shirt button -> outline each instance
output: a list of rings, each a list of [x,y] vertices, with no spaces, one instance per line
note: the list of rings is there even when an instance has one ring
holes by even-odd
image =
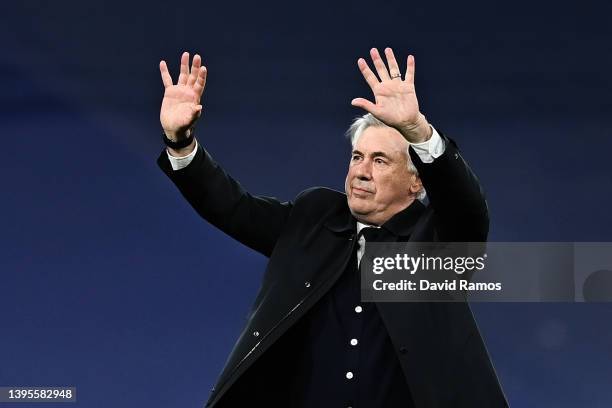
[[[353,346],[356,346],[358,344],[358,340],[354,338],[350,340],[350,344]]]
[[[349,371],[349,372],[346,373],[346,378],[348,379],[352,379],[353,377],[353,373]]]
[[[361,306],[356,306],[354,310],[355,310],[356,313],[361,313],[363,309],[362,308]]]
[[[258,331],[254,331],[253,334],[253,336],[258,337],[259,336],[259,332]]]
[[[304,283],[304,284],[306,288],[309,288],[311,285],[311,283],[307,281]]]

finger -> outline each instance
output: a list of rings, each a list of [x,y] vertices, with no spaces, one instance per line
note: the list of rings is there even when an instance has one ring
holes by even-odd
[[[201,65],[201,58],[198,54],[194,54],[193,60],[191,68],[189,77],[187,83],[188,86],[192,86],[196,83],[197,77],[199,73],[199,69]]]
[[[189,66],[188,68],[189,60],[189,54],[188,52],[184,52],[181,57],[180,72],[180,74],[178,80],[178,84],[186,85],[189,74]]]
[[[202,105],[197,104],[199,105],[193,105],[192,108],[192,115],[191,120],[192,128],[195,123],[201,116],[203,107],[202,106]]]
[[[194,86],[194,90],[196,93],[197,97],[197,101],[199,102],[201,98],[201,96],[205,87],[207,75],[207,71],[206,67],[202,66],[199,69],[199,70],[195,85]]]
[[[385,54],[388,66],[389,66],[389,71],[391,79],[395,79],[399,78],[401,81],[401,72],[400,70],[392,49],[388,47],[385,50]]]
[[[407,65],[405,77],[405,81],[413,85],[414,85],[415,67],[415,61],[414,56],[410,55],[408,55],[407,60]]]
[[[359,58],[358,61],[358,66],[364,78],[372,90],[378,83],[379,83],[379,81],[375,74],[372,72],[364,58]]]
[[[165,88],[166,88],[173,85],[172,79],[167,67],[166,62],[162,60],[160,63],[160,69],[162,81]]]
[[[387,68],[378,51],[375,47],[370,50],[370,54],[372,59],[378,75],[381,81],[388,80],[390,79],[389,74]]]
[[[351,101],[351,105],[365,110],[370,113],[374,114],[374,110],[376,110],[376,105],[370,101],[366,99],[362,98],[356,98]]]

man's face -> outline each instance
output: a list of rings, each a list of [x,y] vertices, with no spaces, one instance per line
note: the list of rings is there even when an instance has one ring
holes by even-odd
[[[362,133],[353,149],[345,185],[349,208],[354,216],[360,221],[368,224],[381,225],[394,215],[407,207],[412,203],[421,187],[420,178],[408,170],[408,163],[410,159],[407,153],[408,143],[398,131],[390,127],[376,127],[370,126]]]

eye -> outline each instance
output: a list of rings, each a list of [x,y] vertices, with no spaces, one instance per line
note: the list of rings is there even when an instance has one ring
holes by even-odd
[[[352,155],[351,159],[352,161],[356,161],[362,158],[360,157],[362,156],[355,154],[353,155]]]
[[[386,161],[381,158],[377,158],[373,161],[375,161],[375,163],[380,164],[386,164]]]

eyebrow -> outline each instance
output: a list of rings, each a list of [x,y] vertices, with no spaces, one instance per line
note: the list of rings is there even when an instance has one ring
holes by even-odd
[[[389,155],[384,152],[380,151],[375,151],[377,152],[372,152],[370,155],[370,157],[374,158],[379,157],[383,157],[391,161],[393,161],[393,160]],[[352,152],[352,154],[358,154],[362,156],[366,156],[363,153],[356,149],[355,148]]]

